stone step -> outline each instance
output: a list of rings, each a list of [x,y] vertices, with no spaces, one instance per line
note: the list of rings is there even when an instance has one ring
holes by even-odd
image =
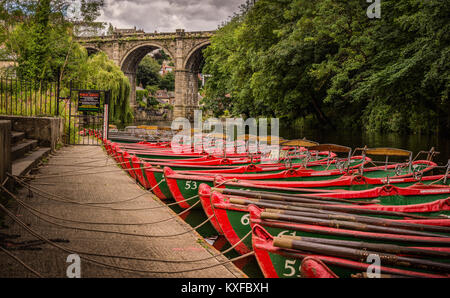
[[[11,142],[14,146],[14,144],[18,144],[20,142],[25,138],[25,134],[24,132],[20,132],[12,131],[11,134]]]
[[[34,150],[38,145],[38,140],[33,140],[25,139],[19,143],[15,145],[11,148],[11,158],[13,161],[22,157],[28,152]]]
[[[24,157],[13,161],[12,166],[12,174],[16,176],[21,176],[25,175],[34,167],[45,157],[51,152],[51,148],[47,147],[43,147],[37,149]]]

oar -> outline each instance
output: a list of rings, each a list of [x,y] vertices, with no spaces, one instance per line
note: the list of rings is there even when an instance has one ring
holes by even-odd
[[[386,227],[391,227],[409,229],[420,231],[436,232],[441,233],[450,233],[450,227],[444,226],[437,226],[431,225],[400,222],[392,220],[380,218],[364,216],[356,215],[351,215],[343,213],[330,213],[324,214],[319,212],[319,213],[310,208],[311,211],[294,211],[274,209],[267,209],[264,211],[271,213],[275,213],[287,215],[299,216],[303,216],[333,220],[339,220],[356,222],[376,225],[380,225]]]
[[[252,199],[246,202],[239,202],[246,200],[231,198],[230,203],[236,204],[236,201],[240,205],[244,205],[253,204],[260,207],[266,208],[267,212],[270,208],[274,208],[272,210],[282,211],[287,213],[291,211],[294,216],[296,212],[305,212],[317,214],[324,214],[341,215],[348,216],[352,212],[341,211],[343,212],[325,210],[314,208],[301,207],[293,205],[289,203],[281,202],[275,202],[268,200],[262,200]],[[442,219],[444,218],[427,217],[406,213],[397,213],[390,211],[381,211],[384,212],[390,212],[388,217],[398,217],[398,219],[403,219],[406,217],[412,217],[419,220],[438,219]],[[438,232],[446,232],[449,228],[445,226],[424,225],[427,230]],[[375,218],[370,216],[363,216],[361,217],[368,218]],[[401,223],[411,225],[413,225],[409,223]],[[390,220],[388,219],[380,219],[383,220]]]
[[[279,237],[285,238],[289,238],[295,240],[311,242],[331,245],[362,249],[365,250],[373,250],[381,252],[397,254],[403,254],[414,255],[424,257],[450,258],[450,252],[444,251],[432,250],[424,248],[417,248],[381,243],[372,243],[356,241],[351,241],[331,239],[323,238],[303,237],[287,235],[283,235]]]
[[[295,201],[279,200],[265,199],[265,201],[268,201],[281,204],[291,204],[302,203],[319,204],[332,205],[336,205],[336,202],[332,201],[323,200],[319,201],[314,199],[307,199],[299,198],[295,198]],[[249,200],[259,200],[257,199],[249,198]]]
[[[350,200],[344,199],[325,197],[320,196],[304,195],[292,195],[280,193],[273,193],[244,190],[240,190],[224,188],[212,188],[212,191],[216,191],[224,194],[229,195],[241,196],[251,198],[267,199],[280,201],[299,202],[304,202],[304,200],[311,200],[323,202],[336,202],[350,204],[370,204],[379,203],[379,200],[365,201]]]
[[[423,273],[409,270],[392,268],[381,265],[380,268],[380,278],[387,278],[391,277],[406,278],[404,277],[413,278],[444,278],[448,276],[434,273]],[[315,255],[315,257],[323,261],[326,265],[330,266],[334,266],[347,268],[351,270],[363,270],[369,266],[366,262],[360,262],[360,265],[356,264],[349,264],[348,260],[346,259],[325,256],[321,256]],[[305,253],[297,250],[280,248],[280,253],[284,256],[289,258],[298,259],[303,259]],[[350,276],[353,278],[359,278],[368,277],[368,273],[357,273]],[[393,271],[396,274],[392,274]]]
[[[230,203],[245,205],[253,204],[262,206],[265,204],[270,204],[266,207],[281,206],[283,207],[281,209],[295,210],[299,207],[312,208],[312,209],[334,211],[355,214],[366,214],[382,216],[391,216],[411,218],[418,219],[442,219],[442,217],[429,217],[412,214],[408,213],[389,211],[382,210],[360,209],[347,207],[343,207],[335,205],[332,206],[328,205],[318,204],[296,203],[289,203],[272,201],[272,202],[266,200],[262,201],[257,199],[249,200],[251,199],[246,199],[230,198]]]
[[[282,221],[286,221],[292,223],[310,224],[311,225],[325,226],[338,229],[345,229],[361,231],[368,232],[373,232],[391,234],[410,235],[414,236],[433,237],[450,238],[449,236],[438,235],[436,234],[430,233],[397,228],[386,227],[370,224],[366,224],[358,222],[353,222],[338,220],[328,220],[324,219],[301,216],[286,215],[266,212],[262,212],[260,216],[262,220],[263,219],[275,220]]]
[[[325,255],[334,256],[351,259],[362,262],[366,262],[368,255],[377,255],[380,257],[381,263],[395,265],[395,266],[410,267],[426,270],[445,272],[450,272],[450,264],[442,263],[439,262],[399,256],[392,254],[383,253],[374,251],[363,250],[345,247],[329,245],[291,239],[283,237],[275,237],[272,244],[276,247],[306,251]]]
[[[354,231],[338,230],[333,230],[325,229],[322,227],[314,225],[294,225],[286,222],[272,221],[262,221],[261,226],[286,230],[299,231],[303,233],[308,233],[319,234],[342,238],[345,237],[364,239],[370,239],[371,241],[386,242],[414,243],[414,245],[422,244],[424,245],[431,246],[450,247],[450,241],[444,241],[449,239],[447,238],[443,239],[434,237],[422,237],[407,235],[390,234],[368,233],[351,233]]]

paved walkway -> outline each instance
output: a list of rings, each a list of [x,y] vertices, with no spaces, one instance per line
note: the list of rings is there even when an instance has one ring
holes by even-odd
[[[57,194],[78,202],[102,202],[121,201],[138,196],[145,192],[108,157],[100,147],[86,146],[63,147],[44,164],[34,175],[39,176],[58,175],[54,177],[33,180],[31,184],[53,194]],[[201,236],[193,231],[181,236],[166,238],[147,238],[62,228],[45,222],[16,204],[12,204],[14,213],[34,230],[47,238],[59,238],[71,241],[60,245],[74,250],[112,255],[116,255],[168,260],[180,260],[203,259],[220,253],[201,239]],[[60,218],[80,221],[101,223],[132,223],[153,222],[175,216],[174,212],[167,207],[153,210],[127,211],[119,211],[62,203],[46,199],[36,194],[29,199],[27,189],[20,189],[19,197],[36,209]],[[231,263],[199,271],[172,274],[152,273],[133,273],[108,268],[90,263],[81,259],[81,277],[157,277],[222,278],[245,277],[245,275]],[[66,270],[70,264],[65,262],[69,254],[46,244],[40,246],[43,250],[33,251],[10,251],[31,267],[46,277],[66,277]],[[153,225],[137,226],[90,225],[45,218],[67,226],[142,234],[159,235],[166,235],[182,233],[192,228],[178,217],[171,221]],[[227,261],[224,256],[194,263],[167,263],[138,261],[88,256],[96,260],[116,266],[145,270],[171,272],[209,266]],[[32,277],[34,276],[15,261],[0,251],[0,277]],[[117,204],[103,204],[113,208],[130,209],[154,207],[163,204],[149,193],[137,199]],[[14,241],[35,240],[26,230],[7,219],[9,230],[0,229],[0,233],[17,234],[22,236]],[[87,167],[100,166],[94,170]],[[83,171],[69,173],[75,170]]]

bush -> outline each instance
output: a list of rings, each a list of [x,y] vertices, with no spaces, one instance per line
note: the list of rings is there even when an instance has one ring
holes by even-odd
[[[147,90],[136,90],[136,100],[138,101],[142,101],[143,103],[144,99],[147,99],[149,95],[149,91]]]

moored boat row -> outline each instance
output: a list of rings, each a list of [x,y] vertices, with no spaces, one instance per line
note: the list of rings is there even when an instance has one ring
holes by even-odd
[[[404,150],[387,148],[361,148],[361,156],[343,146],[301,142],[290,142],[280,148],[287,153],[272,163],[260,152],[253,154],[246,153],[218,155],[200,153],[192,154],[180,154],[172,151],[169,143],[157,143],[121,144],[103,140],[105,149],[130,176],[163,200],[174,199],[181,208],[201,208],[219,235],[224,236],[237,253],[245,254],[253,251],[262,273],[267,277],[370,277],[374,274],[384,277],[449,277],[450,269],[450,175],[448,167],[439,166],[429,158],[422,160],[412,159],[412,153]],[[380,163],[371,159],[370,155],[405,157],[406,161]],[[342,152],[346,157],[337,157]]]

